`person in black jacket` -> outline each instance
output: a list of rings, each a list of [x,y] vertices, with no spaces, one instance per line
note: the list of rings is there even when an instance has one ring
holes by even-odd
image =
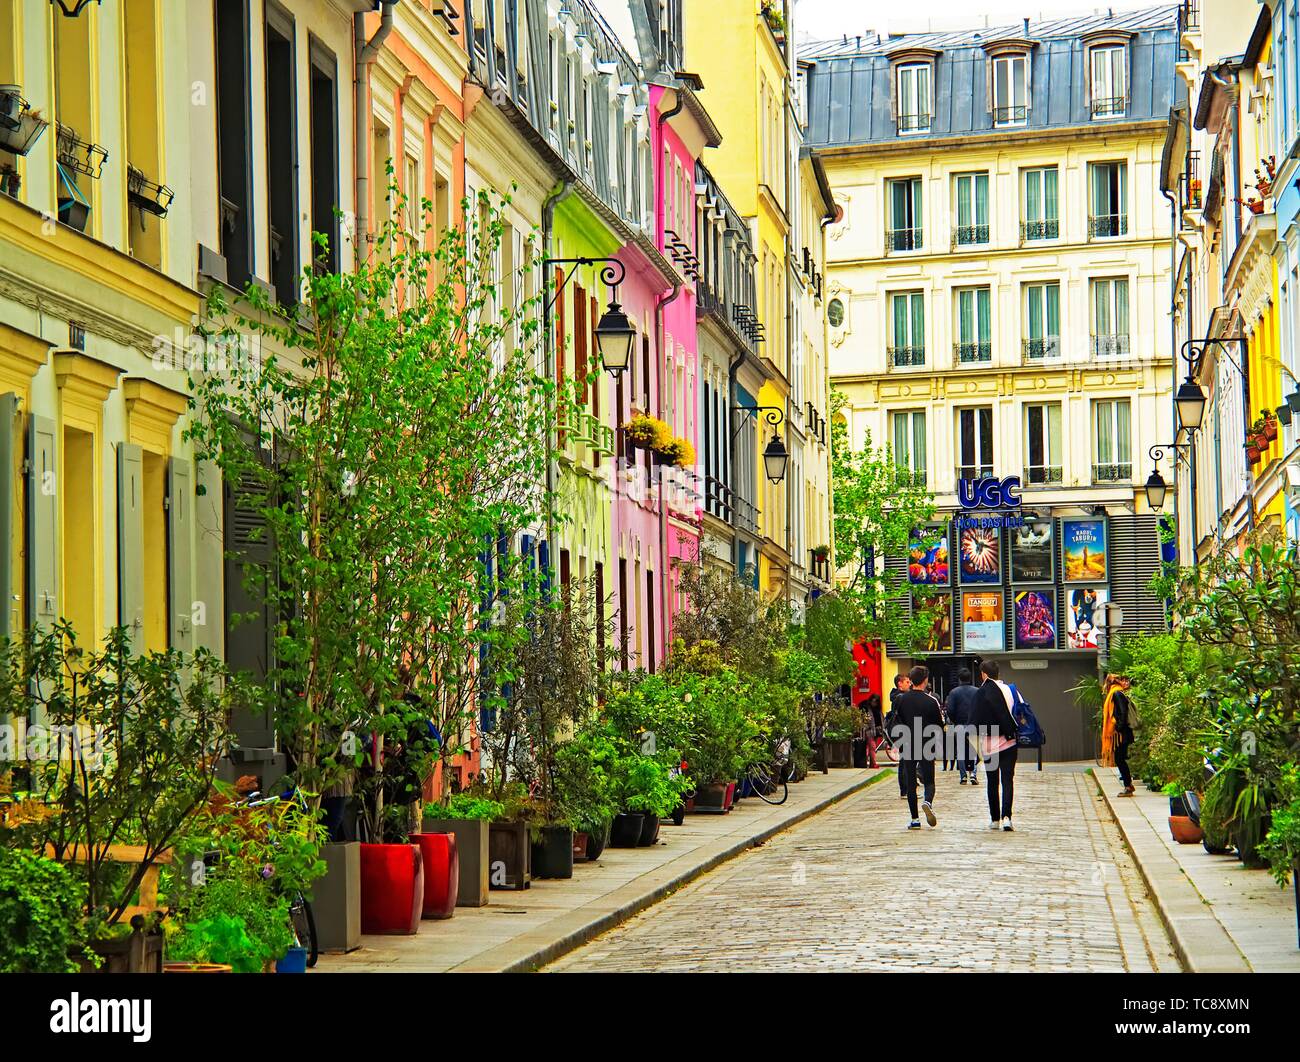
[[[938,701],[928,690],[929,671],[925,666],[919,665],[909,671],[910,689],[901,693],[894,702],[895,726],[891,735],[900,752],[900,769],[910,813],[909,829],[920,829],[917,800],[917,781],[919,776],[925,788],[920,808],[932,828],[938,824],[932,805],[935,792],[935,759],[942,749],[942,712]]]
[[[1011,709],[1013,697],[1009,686],[999,680],[1000,669],[996,661],[986,660],[980,663],[984,681],[977,691],[974,720],[981,733],[990,817],[990,829],[998,829],[999,823],[1004,831],[1011,832],[1014,789],[1014,774],[1018,753],[1017,738],[1018,728]]]
[[[903,673],[894,676],[893,687],[890,692],[890,710],[885,719],[886,729],[890,726],[898,698],[910,689],[910,680],[908,674]],[[906,782],[905,773],[900,765],[898,773],[900,799],[906,799]]]
[[[977,689],[972,683],[972,672],[966,668],[961,668],[957,675],[957,684],[947,695],[945,710],[951,730],[950,736],[960,776],[959,784],[966,785],[968,776],[972,785],[976,784],[976,760],[969,729],[974,726],[974,716],[978,694]]]

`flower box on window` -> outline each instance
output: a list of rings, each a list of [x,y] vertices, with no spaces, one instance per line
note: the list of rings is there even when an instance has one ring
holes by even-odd
[[[62,123],[56,123],[57,147],[56,151],[59,163],[67,168],[97,179],[101,176],[102,167],[108,156],[107,150],[96,144],[81,138],[73,128]]]
[[[2,85],[0,89],[0,149],[18,155],[26,155],[49,123],[22,98],[19,87],[15,85]]]
[[[161,218],[166,216],[174,195],[170,187],[150,181],[142,171],[133,166],[128,165],[128,196],[130,204]]]

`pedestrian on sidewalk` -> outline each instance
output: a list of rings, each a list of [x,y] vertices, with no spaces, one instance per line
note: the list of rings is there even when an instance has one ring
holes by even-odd
[[[863,704],[863,710],[865,717],[865,725],[867,738],[866,749],[870,768],[878,767],[875,754],[883,732],[882,700],[880,694],[872,693]]]
[[[948,738],[953,744],[953,753],[959,773],[959,784],[966,785],[969,777],[970,784],[976,784],[976,762],[971,733],[978,696],[977,688],[972,684],[972,672],[964,667],[957,672],[957,684],[949,693],[944,707],[950,728]]]
[[[899,697],[910,689],[910,679],[905,672],[894,676],[892,689],[890,693],[891,708],[884,720],[884,728],[892,734],[895,719],[895,708]],[[900,799],[906,799],[906,785],[904,771],[900,765],[898,773]]]
[[[894,703],[895,724],[891,735],[900,751],[900,775],[903,779],[910,815],[909,829],[920,829],[917,799],[917,782],[919,777],[924,787],[920,809],[931,828],[938,824],[932,805],[935,792],[935,759],[942,754],[942,712],[938,700],[928,691],[929,671],[924,665],[916,665],[908,674],[910,688],[900,694]]]
[[[1132,705],[1128,693],[1131,684],[1127,678],[1114,674],[1107,674],[1104,685],[1105,693],[1102,729],[1102,765],[1118,767],[1123,787],[1118,797],[1132,797],[1135,793],[1128,761],[1129,748],[1135,739],[1132,724]]]
[[[980,730],[990,816],[990,829],[997,830],[1000,824],[1003,831],[1011,832],[1014,789],[1014,775],[1018,752],[1017,740],[1018,728],[1013,713],[1013,695],[1010,687],[999,679],[1000,669],[996,661],[984,660],[979,667],[985,679],[977,691],[975,721]]]

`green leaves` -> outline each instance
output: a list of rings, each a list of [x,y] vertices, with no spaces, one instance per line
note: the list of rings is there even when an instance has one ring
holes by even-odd
[[[78,967],[68,954],[84,945],[83,909],[85,890],[65,867],[54,860],[20,849],[0,847],[0,973],[75,973]]]

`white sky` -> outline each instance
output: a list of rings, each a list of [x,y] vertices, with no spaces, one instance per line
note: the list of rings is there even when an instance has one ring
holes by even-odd
[[[1103,13],[1108,9],[1118,11],[1158,6],[1162,0],[1110,0],[1100,3],[1083,0],[928,0],[837,0],[796,0],[795,29],[798,38],[828,39],[848,34],[852,36],[871,30],[886,32],[921,32],[966,29],[1012,24],[1028,16],[1033,22],[1041,19]]]

